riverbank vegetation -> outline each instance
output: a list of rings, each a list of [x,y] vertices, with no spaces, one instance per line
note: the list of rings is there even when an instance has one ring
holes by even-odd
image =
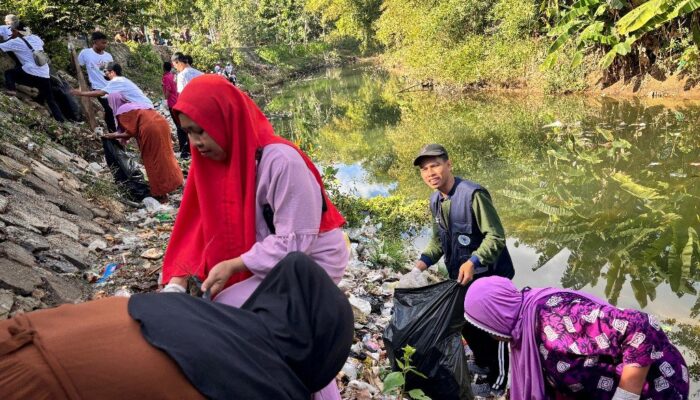
[[[89,7],[70,0],[18,0],[0,11],[17,13],[41,31],[53,53],[63,51],[52,43],[68,34],[83,34],[97,26],[111,33],[124,27],[143,29],[147,36],[152,28],[158,28],[163,39],[193,54],[209,69],[214,61],[232,61],[241,66],[252,65],[241,75],[252,85],[265,68],[251,59],[251,53],[258,61],[278,67],[290,76],[336,62],[340,57],[375,55],[386,66],[427,84],[439,84],[455,88],[514,88],[548,92],[570,92],[606,88],[617,83],[630,86],[630,92],[638,91],[645,79],[668,84],[672,81],[686,90],[694,88],[700,76],[700,53],[699,0],[470,0],[425,1],[405,0],[298,0],[294,1],[206,0],[175,0],[166,2],[151,0],[108,1]],[[192,40],[179,40],[183,28],[191,29]]]

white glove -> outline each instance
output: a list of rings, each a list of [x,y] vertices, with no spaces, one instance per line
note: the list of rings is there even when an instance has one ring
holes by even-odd
[[[173,283],[169,283],[163,288],[161,292],[164,293],[186,293],[186,288],[178,284]]]
[[[638,400],[640,399],[640,395],[629,392],[619,387],[618,387],[612,399],[613,400]]]

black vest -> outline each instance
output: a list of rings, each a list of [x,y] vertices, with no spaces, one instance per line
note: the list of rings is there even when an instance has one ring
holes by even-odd
[[[441,211],[441,194],[438,190],[432,194],[430,201],[430,208],[439,230],[439,235],[449,276],[455,280],[458,276],[460,266],[468,260],[472,254],[482,243],[484,236],[474,218],[472,207],[472,199],[476,191],[482,191],[488,195],[488,191],[480,185],[470,181],[455,177],[455,183],[452,189],[449,220],[446,228],[443,222]],[[482,265],[475,269],[475,278],[484,276],[497,275],[511,279],[514,275],[514,269],[507,247],[505,247],[494,265]]]

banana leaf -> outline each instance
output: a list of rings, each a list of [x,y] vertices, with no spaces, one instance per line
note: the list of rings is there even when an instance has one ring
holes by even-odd
[[[637,183],[627,174],[621,172],[617,172],[611,175],[611,178],[620,184],[621,188],[632,195],[640,199],[647,200],[653,200],[667,198],[659,194],[655,189],[647,187]]]
[[[653,18],[666,11],[669,1],[667,0],[652,0],[644,3],[635,8],[623,16],[616,24],[616,29],[619,34],[626,35],[639,29],[646,25]]]

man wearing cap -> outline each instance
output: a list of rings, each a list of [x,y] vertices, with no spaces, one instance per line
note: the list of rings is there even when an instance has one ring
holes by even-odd
[[[505,233],[488,191],[476,183],[454,176],[452,172],[452,164],[444,147],[438,144],[428,144],[422,148],[414,161],[414,166],[419,167],[422,179],[430,187],[437,190],[431,195],[430,205],[433,222],[433,236],[411,273],[419,273],[436,263],[444,255],[449,277],[456,280],[462,285],[467,285],[475,279],[495,275],[512,278],[514,274],[513,265],[505,243]],[[475,365],[470,365],[470,370],[478,376],[472,388],[475,395],[485,397],[502,394],[506,387],[508,371],[507,343],[495,340],[486,332],[466,323],[462,333],[474,354]]]

